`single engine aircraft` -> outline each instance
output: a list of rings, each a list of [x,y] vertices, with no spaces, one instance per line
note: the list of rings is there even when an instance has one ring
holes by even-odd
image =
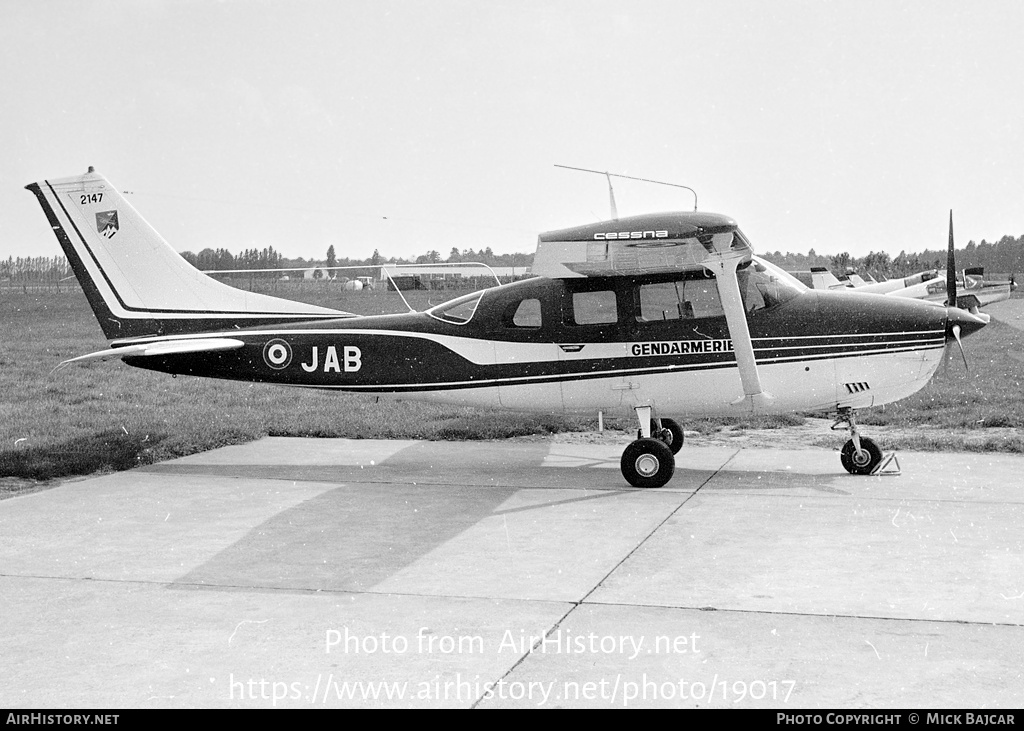
[[[811,290],[781,270],[753,255],[750,243],[731,217],[705,212],[655,213],[591,224],[540,234],[531,278],[485,289],[415,313],[363,316],[234,289],[196,270],[175,252],[104,177],[90,168],[87,174],[29,184],[79,280],[110,347],[66,362],[119,358],[129,365],[169,373],[533,411],[633,410],[639,422],[638,438],[626,447],[621,458],[622,475],[634,487],[660,487],[671,479],[684,434],[678,422],[668,416],[828,411],[851,436],[841,451],[841,463],[851,473],[870,474],[883,457],[875,441],[859,435],[854,410],[901,399],[924,387],[939,364],[946,344],[982,327],[985,321],[955,307],[883,296]]]
[[[957,298],[957,306],[977,315],[980,307],[1009,299],[1011,294],[1017,287],[1013,276],[1007,281],[985,279],[983,267],[972,267],[964,270],[961,276],[955,277],[960,293]],[[937,302],[943,301],[946,293],[947,285],[945,281],[948,275],[940,270],[935,278],[896,289],[888,293],[892,296],[914,298]],[[947,270],[956,271],[955,266],[951,265]]]
[[[841,279],[837,278],[827,267],[816,266],[807,271],[790,271],[789,273],[798,278],[801,282],[814,289],[829,290],[833,289],[853,291],[860,293],[890,294],[898,290],[905,289],[939,277],[939,273],[935,270],[928,270],[903,278],[895,278],[878,282],[873,280],[869,283],[859,276],[849,272]]]
[[[926,270],[904,278],[895,278],[880,282],[865,283],[860,277],[849,275],[843,280],[839,280],[826,267],[812,267],[810,271],[789,272],[802,282],[815,289],[844,290],[861,294],[884,294],[896,297],[904,297],[944,303],[948,296],[947,271],[956,271],[954,256],[951,251],[948,255],[947,270]],[[1008,299],[1017,286],[1013,275],[1007,281],[985,279],[983,266],[964,269],[961,275],[955,276],[958,293],[956,305],[979,316],[979,307]]]

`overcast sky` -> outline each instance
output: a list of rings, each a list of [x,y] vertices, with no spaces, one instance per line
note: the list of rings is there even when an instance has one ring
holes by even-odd
[[[38,0],[0,4],[0,141],[0,256],[54,256],[61,251],[26,183],[77,174],[94,164],[178,250],[275,248],[287,256],[322,257],[332,243],[339,256],[406,255],[490,246],[496,253],[533,252],[538,232],[609,218],[607,187],[603,177],[556,169],[556,163],[680,183],[697,190],[700,209],[734,216],[758,251],[897,252],[945,246],[948,209],[954,209],[958,242],[1024,235],[1024,2],[1007,1],[747,1],[369,0],[264,2]],[[620,215],[693,208],[688,191],[622,181],[615,183]]]

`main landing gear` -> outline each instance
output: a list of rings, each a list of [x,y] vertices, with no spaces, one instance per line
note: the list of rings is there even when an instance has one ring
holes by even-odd
[[[882,461],[883,457],[882,451],[872,439],[860,436],[855,421],[853,410],[849,408],[842,408],[837,413],[836,420],[831,429],[836,430],[848,427],[851,436],[850,440],[846,442],[841,451],[841,462],[844,468],[852,474],[867,475],[873,474]]]
[[[681,449],[684,439],[683,431],[678,423],[670,419],[660,419],[654,416],[652,407],[644,406],[635,408],[640,425],[637,440],[629,444],[623,452],[620,463],[621,471],[625,479],[634,487],[650,488],[663,486],[670,480],[674,472],[674,456]]]

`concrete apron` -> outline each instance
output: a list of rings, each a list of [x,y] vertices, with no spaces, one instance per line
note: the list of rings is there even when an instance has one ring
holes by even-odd
[[[1024,697],[1020,659],[1024,650],[1024,498],[1018,488],[1024,457],[902,452],[900,477],[847,476],[833,452],[683,447],[672,483],[659,490],[630,489],[617,470],[621,446],[532,443],[468,443],[270,438],[141,469],[98,477],[0,503],[0,704],[13,707],[879,707],[1019,707]]]

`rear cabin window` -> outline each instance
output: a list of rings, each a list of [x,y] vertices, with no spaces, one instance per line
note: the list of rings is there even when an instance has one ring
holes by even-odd
[[[722,316],[724,313],[715,280],[700,278],[641,285],[639,289],[640,309],[638,321],[655,321],[704,318]]]
[[[530,328],[538,328],[542,326],[541,309],[541,304],[539,299],[526,299],[519,303],[512,318],[512,323],[515,327]]]
[[[438,319],[457,324],[464,324],[469,322],[475,313],[478,304],[483,292],[479,291],[437,306],[427,311],[428,315]]]
[[[614,290],[601,290],[595,291],[573,292],[573,322],[578,325],[605,324],[615,323],[617,319],[616,298]]]

